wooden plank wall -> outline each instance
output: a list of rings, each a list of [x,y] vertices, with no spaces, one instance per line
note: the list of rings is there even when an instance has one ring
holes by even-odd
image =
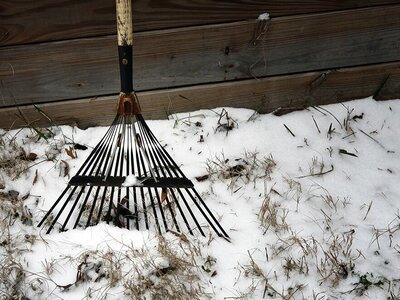
[[[400,49],[400,1],[333,1],[325,0],[291,1],[287,0],[257,1],[244,0],[238,1],[185,1],[181,0],[155,1],[136,0],[134,5],[135,44],[134,59],[135,88],[138,92],[146,116],[150,118],[164,117],[169,113],[209,107],[228,106],[247,107],[267,112],[281,106],[328,103],[373,95],[379,89],[378,99],[400,98],[399,75]],[[34,1],[0,1],[0,127],[20,126],[33,121],[40,125],[49,125],[31,104],[39,104],[57,123],[76,123],[82,126],[105,124],[113,116],[119,85],[114,18],[114,1],[89,1],[67,0],[60,2],[54,0]],[[326,78],[316,94],[310,94],[310,88],[320,76]],[[272,19],[264,23],[256,21],[257,15],[267,11]]]

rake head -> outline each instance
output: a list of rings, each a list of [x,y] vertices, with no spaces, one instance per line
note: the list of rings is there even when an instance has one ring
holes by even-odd
[[[228,239],[229,237],[193,186],[192,182],[185,176],[151,131],[142,116],[139,103],[133,88],[133,55],[133,37],[131,0],[116,0],[119,65],[120,69],[121,91],[117,109],[117,114],[110,128],[88,157],[74,177],[69,181],[68,185],[40,222],[38,226],[46,226],[48,234],[55,227],[62,231],[72,228],[93,226],[101,222],[105,222],[129,229],[150,229],[154,227],[161,234],[166,231],[173,230],[178,232],[187,231],[193,235],[196,230],[205,236],[203,226],[209,225],[217,235]]]
[[[152,133],[141,114],[130,110],[126,104],[125,112],[120,111],[104,136],[91,153],[74,177],[69,181],[68,185],[40,222],[38,226],[45,226],[49,234],[55,227],[61,231],[78,228],[84,228],[104,222],[129,229],[149,229],[153,228],[161,234],[170,230],[180,232],[184,231],[194,235],[196,231],[205,236],[203,227],[209,225],[218,236],[230,238],[195,189],[192,182],[186,178],[178,166]]]

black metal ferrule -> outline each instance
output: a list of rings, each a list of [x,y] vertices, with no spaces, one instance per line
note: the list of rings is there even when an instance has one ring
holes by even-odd
[[[118,46],[119,62],[120,74],[121,88],[121,92],[126,93],[124,94],[129,94],[133,92],[133,63],[132,65],[133,57],[133,49],[132,45],[124,45],[122,46]]]

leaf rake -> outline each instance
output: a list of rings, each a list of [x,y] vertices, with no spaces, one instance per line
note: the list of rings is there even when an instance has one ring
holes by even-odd
[[[153,228],[161,234],[170,230],[179,232],[186,231],[193,235],[196,231],[205,236],[204,227],[208,224],[216,234],[229,240],[228,235],[196,190],[193,184],[183,173],[149,128],[142,115],[138,99],[133,89],[132,67],[133,63],[133,40],[131,0],[116,0],[118,43],[121,89],[117,110],[117,115],[106,133],[87,158],[74,177],[72,177],[67,186],[39,223],[39,227],[46,227],[49,234],[55,227],[62,231],[93,226],[103,221],[126,229],[148,230]]]

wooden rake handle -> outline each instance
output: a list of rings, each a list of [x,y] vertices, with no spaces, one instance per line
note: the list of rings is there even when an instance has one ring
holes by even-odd
[[[116,13],[117,27],[118,43],[119,63],[121,87],[121,95],[118,104],[117,113],[120,115],[130,116],[140,114],[140,106],[137,98],[133,90],[133,33],[132,10],[132,0],[116,0]]]
[[[132,11],[132,5],[131,0],[116,0],[117,25],[118,39],[118,46],[133,45],[133,34]]]
[[[133,92],[133,79],[132,70],[133,38],[132,11],[132,7],[131,0],[116,0],[116,16],[117,24],[118,42],[119,62],[120,70],[121,88],[121,92],[125,94],[129,94]]]

